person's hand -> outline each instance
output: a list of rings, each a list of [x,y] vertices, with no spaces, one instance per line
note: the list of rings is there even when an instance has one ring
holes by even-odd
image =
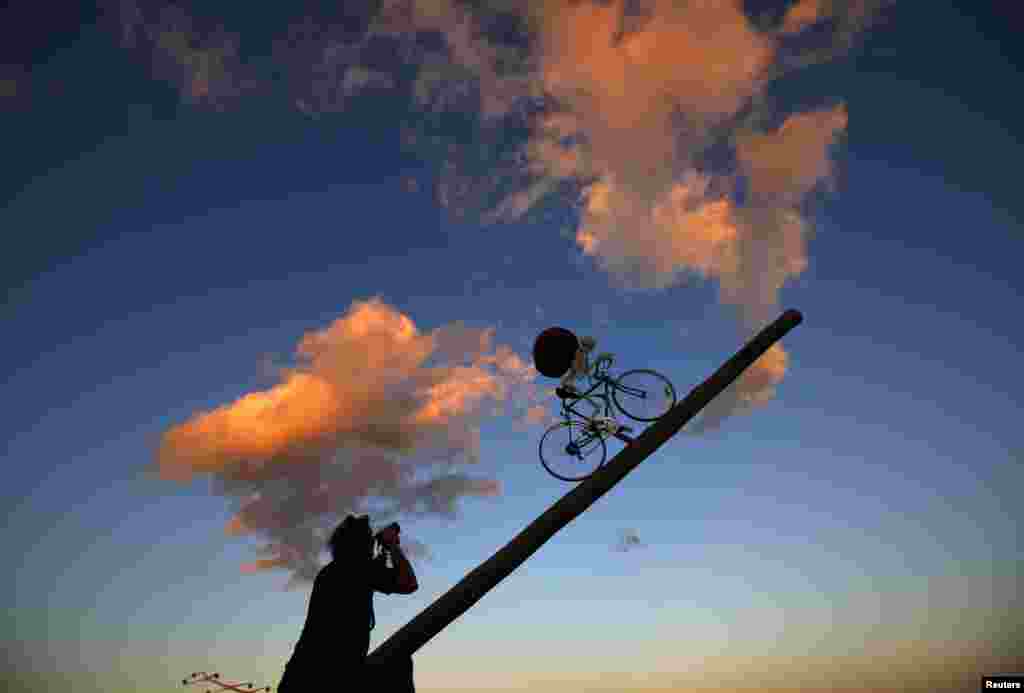
[[[390,525],[379,532],[378,536],[381,544],[390,549],[397,548],[400,544],[400,529],[399,529],[393,525]]]

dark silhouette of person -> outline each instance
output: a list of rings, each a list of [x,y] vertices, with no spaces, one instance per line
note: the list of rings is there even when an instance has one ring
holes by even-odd
[[[371,630],[374,626],[373,593],[396,594],[411,594],[418,589],[418,582],[409,562],[401,551],[398,524],[391,524],[374,536],[367,516],[349,515],[333,532],[327,544],[333,559],[318,572],[311,592],[305,624],[277,689],[279,693],[308,693],[327,685],[335,690],[339,684],[350,684],[361,689]],[[401,668],[408,676],[408,684],[399,687],[411,691],[411,657]],[[374,559],[375,543],[379,543],[382,552]],[[391,557],[392,567],[387,566],[387,558]]]

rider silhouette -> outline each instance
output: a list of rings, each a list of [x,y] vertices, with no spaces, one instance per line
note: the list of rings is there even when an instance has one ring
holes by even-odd
[[[581,389],[576,386],[577,381],[586,376],[594,376],[603,360],[607,365],[611,363],[615,355],[607,353],[599,354],[593,363],[589,357],[596,347],[596,339],[591,336],[585,336],[579,339],[578,346],[568,369],[561,378],[559,385],[555,391],[556,396],[564,400],[584,401],[592,408],[591,421],[596,422],[604,432],[614,435],[619,431],[630,432],[631,427],[619,425],[614,418],[603,415],[601,405],[590,397],[584,397]]]
[[[575,385],[578,379],[590,374],[592,366],[589,362],[589,355],[596,346],[596,339],[591,336],[584,336],[580,341],[568,371],[563,376],[560,381],[560,386],[564,392],[572,396],[577,396],[579,392]]]
[[[356,517],[349,515],[334,531],[328,543],[333,558],[316,576],[303,629],[277,689],[279,693],[303,693],[328,683],[361,682],[364,678],[364,664],[369,650],[370,632],[374,625],[373,593],[411,594],[419,588],[411,566],[400,549],[397,524],[386,528],[378,535],[382,548],[381,555],[373,558],[374,538],[367,516]],[[387,555],[392,559],[393,567],[387,567]],[[406,664],[411,678],[411,661]]]

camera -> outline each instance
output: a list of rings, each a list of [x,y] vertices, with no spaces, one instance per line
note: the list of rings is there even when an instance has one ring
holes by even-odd
[[[377,531],[374,536],[375,541],[378,548],[383,551],[388,551],[391,549],[381,541],[381,535],[385,530],[393,528],[396,532],[400,532],[400,526],[396,521]]]

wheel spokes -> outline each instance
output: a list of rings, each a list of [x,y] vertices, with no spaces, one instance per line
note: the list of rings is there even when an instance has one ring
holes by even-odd
[[[641,421],[654,421],[664,415],[675,403],[675,394],[674,389],[668,379],[655,371],[645,370],[636,370],[623,373],[613,394],[616,405],[629,417]]]
[[[582,480],[603,464],[606,453],[605,443],[602,438],[585,431],[583,423],[574,421],[556,424],[547,430],[541,440],[540,455],[543,466],[553,475],[560,479],[570,481]]]

